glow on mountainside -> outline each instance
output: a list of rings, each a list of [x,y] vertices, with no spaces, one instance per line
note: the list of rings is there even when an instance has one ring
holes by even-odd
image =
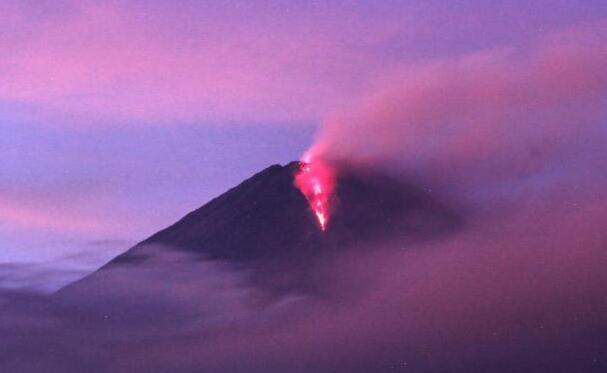
[[[325,230],[329,221],[330,213],[330,198],[334,188],[335,180],[334,173],[332,169],[326,162],[319,158],[315,158],[306,152],[300,163],[300,169],[295,178],[295,184],[304,195],[316,217],[321,229]]]

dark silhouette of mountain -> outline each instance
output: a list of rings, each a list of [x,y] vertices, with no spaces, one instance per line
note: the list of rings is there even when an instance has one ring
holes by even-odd
[[[292,162],[285,166],[274,165],[256,174],[230,190],[190,213],[174,224],[148,238],[108,263],[95,273],[101,273],[113,268],[138,268],[156,256],[158,252],[150,247],[187,252],[203,260],[221,261],[235,268],[248,271],[253,283],[276,292],[295,290],[311,292],[313,285],[306,280],[308,269],[320,258],[342,250],[358,250],[366,248],[368,243],[381,244],[395,239],[399,244],[442,236],[459,225],[456,215],[424,191],[376,172],[340,168],[332,201],[332,214],[326,230],[321,230],[304,196],[294,185],[294,177],[300,168],[299,162]],[[62,289],[59,293],[67,293],[83,286],[94,274]]]

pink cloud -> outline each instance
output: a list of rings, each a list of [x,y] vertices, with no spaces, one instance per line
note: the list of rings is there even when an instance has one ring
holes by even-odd
[[[25,201],[16,199],[12,196],[0,195],[0,224],[4,227],[15,229],[24,229],[45,230],[67,232],[98,232],[103,230],[103,225],[99,220],[89,216],[84,216],[64,205],[48,203],[29,203]]]
[[[46,191],[36,190],[36,188],[23,188],[23,190],[15,190],[4,188],[0,192],[0,225],[4,229],[10,231],[24,230],[31,232],[43,232],[69,234],[109,234],[114,235],[124,233],[124,231],[141,229],[144,223],[133,220],[125,216],[121,216],[114,203],[109,203],[107,196],[98,192],[86,191],[76,192],[72,190],[55,191],[50,188]]]
[[[389,36],[395,28],[389,22],[367,21],[354,14],[342,14],[340,18],[307,16],[282,19],[263,16],[268,9],[255,9],[241,14],[219,11],[215,14],[195,16],[183,13],[161,14],[161,10],[131,6],[122,2],[99,4],[85,2],[63,16],[31,22],[21,9],[5,6],[2,12],[14,27],[2,37],[5,58],[0,63],[3,73],[0,79],[0,99],[32,105],[44,116],[57,116],[65,121],[99,124],[105,120],[168,121],[228,120],[273,121],[319,118],[342,103],[362,75],[374,69],[368,55],[349,43],[374,43]]]
[[[462,26],[470,23],[469,12],[445,12],[439,7],[431,19],[422,20],[416,15],[423,14],[424,8],[411,5],[365,7],[361,5],[340,6],[331,4],[281,6],[246,2],[239,5],[228,5],[220,2],[170,6],[153,3],[143,6],[126,1],[99,2],[87,1],[66,1],[61,12],[44,11],[36,13],[35,8],[12,1],[0,5],[0,16],[6,31],[0,37],[4,57],[0,64],[0,100],[25,104],[30,115],[53,121],[96,125],[114,122],[245,121],[250,122],[320,120],[337,109],[347,107],[380,76],[400,62],[410,60],[406,52],[410,47],[414,53],[416,36],[425,44],[429,35],[438,34],[438,41],[445,31],[436,27],[437,21],[465,34],[475,29]],[[481,28],[493,23],[494,14],[488,14]],[[499,16],[498,28],[507,26]]]

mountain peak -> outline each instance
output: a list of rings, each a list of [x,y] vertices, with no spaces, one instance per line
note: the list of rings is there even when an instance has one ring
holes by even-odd
[[[229,263],[238,268],[247,268],[256,273],[260,283],[276,288],[277,281],[267,279],[273,267],[278,266],[281,273],[289,273],[290,278],[279,287],[300,288],[307,268],[320,257],[334,251],[357,247],[368,242],[388,241],[392,238],[398,238],[399,242],[425,239],[447,231],[456,225],[458,220],[449,210],[420,189],[393,179],[377,172],[361,171],[342,167],[338,169],[335,191],[332,197],[332,217],[326,230],[322,231],[305,197],[294,185],[295,175],[300,171],[301,163],[296,161],[283,166],[276,164],[261,171],[185,216],[174,224],[156,233],[106,264],[100,271],[120,266],[136,266],[157,254],[148,247],[161,247],[165,250],[185,251],[199,256],[201,260],[211,260]]]

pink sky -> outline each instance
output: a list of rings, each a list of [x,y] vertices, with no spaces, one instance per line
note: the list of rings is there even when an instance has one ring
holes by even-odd
[[[138,124],[149,121],[171,123],[186,121],[236,122],[319,121],[336,110],[350,105],[353,98],[365,93],[373,82],[392,69],[431,57],[473,52],[477,49],[502,48],[535,39],[538,35],[527,35],[535,23],[541,37],[562,30],[561,25],[581,22],[564,16],[570,5],[564,4],[542,19],[513,5],[501,12],[518,11],[518,21],[530,20],[528,27],[503,19],[501,13],[492,8],[476,5],[478,14],[472,23],[467,9],[475,3],[447,10],[428,2],[427,8],[409,2],[368,5],[334,2],[312,4],[293,2],[242,2],[232,6],[212,3],[206,5],[185,2],[180,6],[168,6],[162,2],[141,3],[125,1],[97,2],[93,1],[48,3],[38,9],[14,1],[2,2],[0,13],[6,30],[0,36],[4,57],[0,63],[0,100],[21,104],[31,108],[29,115],[42,120],[81,126],[121,123]],[[474,33],[502,36],[491,44],[478,34],[484,48],[474,48]],[[440,52],[439,48],[446,38],[452,38],[454,51]],[[438,49],[429,53],[423,50],[434,45]]]

